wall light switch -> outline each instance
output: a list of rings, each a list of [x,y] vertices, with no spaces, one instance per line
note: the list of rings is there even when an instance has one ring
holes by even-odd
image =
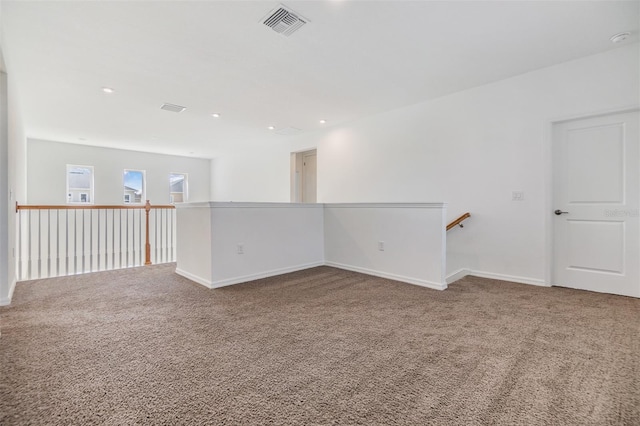
[[[244,246],[242,243],[237,245],[237,254],[244,254]]]
[[[524,201],[524,192],[522,191],[512,191],[512,201]]]
[[[378,250],[380,251],[384,251],[385,247],[384,248],[385,244],[384,241],[379,241],[378,244]]]

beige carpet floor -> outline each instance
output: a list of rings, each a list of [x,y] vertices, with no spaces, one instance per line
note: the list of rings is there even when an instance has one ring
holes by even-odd
[[[18,283],[11,306],[0,308],[0,425],[45,424],[168,424],[263,425],[267,424],[458,425],[640,425],[640,300],[559,288],[545,288],[467,277],[442,292],[327,267],[321,267],[212,291],[174,274],[172,264]]]

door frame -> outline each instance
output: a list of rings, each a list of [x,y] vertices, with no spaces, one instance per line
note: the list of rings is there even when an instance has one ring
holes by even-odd
[[[312,151],[307,151],[300,154],[302,162],[301,175],[301,201],[304,203],[309,203],[308,199],[310,194],[307,193],[307,179],[313,175],[314,185],[314,199],[313,203],[317,203],[317,150],[310,150]],[[307,162],[309,157],[314,157],[315,169],[312,174],[307,172]]]
[[[553,146],[554,126],[563,122],[600,117],[609,115],[636,112],[640,112],[640,103],[628,106],[598,111],[553,118],[546,120],[544,127],[545,142],[544,147],[545,169],[545,187],[546,191],[544,206],[545,204],[545,245],[546,249],[545,258],[545,276],[544,281],[547,287],[553,286],[553,280],[555,268],[554,230],[555,226],[554,216],[552,216],[554,201],[554,180],[553,165],[554,160],[553,156],[554,152]]]
[[[302,159],[305,153],[315,152],[317,157],[317,147],[311,147],[290,152],[290,203],[302,203]]]

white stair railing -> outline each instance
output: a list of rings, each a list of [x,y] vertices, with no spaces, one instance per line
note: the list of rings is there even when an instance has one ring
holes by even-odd
[[[147,201],[147,205],[129,206],[113,206],[109,205],[97,206],[16,206],[18,217],[16,222],[17,250],[17,272],[18,280],[24,280],[69,275],[154,264],[174,262],[176,257],[176,245],[175,208],[171,205],[153,206]]]

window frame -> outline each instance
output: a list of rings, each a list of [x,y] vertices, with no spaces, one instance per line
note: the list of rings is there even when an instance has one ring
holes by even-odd
[[[66,182],[66,204],[79,205],[91,205],[95,204],[95,170],[93,166],[74,164],[66,164],[66,176],[65,174]],[[90,184],[89,188],[71,188],[69,180],[70,170],[74,168],[90,169]],[[72,201],[72,191],[77,192],[80,198],[83,195],[88,195],[89,201]]]
[[[188,173],[178,172],[170,172],[169,175],[169,203],[171,204],[175,204],[177,203],[173,201],[171,189],[171,177],[174,175],[180,175],[184,176],[183,187],[182,196],[183,194],[183,200],[180,202],[176,202],[179,203],[183,203],[188,202]]]
[[[122,180],[122,184],[123,196],[122,201],[124,205],[142,205],[146,203],[146,197],[147,193],[146,186],[146,170],[125,168],[127,169],[123,169]],[[142,177],[142,187],[141,192],[140,202],[135,202],[135,197],[134,195],[133,200],[125,201],[125,196],[128,195],[126,189],[127,187],[125,183],[125,179],[127,172],[137,172],[141,173]]]

